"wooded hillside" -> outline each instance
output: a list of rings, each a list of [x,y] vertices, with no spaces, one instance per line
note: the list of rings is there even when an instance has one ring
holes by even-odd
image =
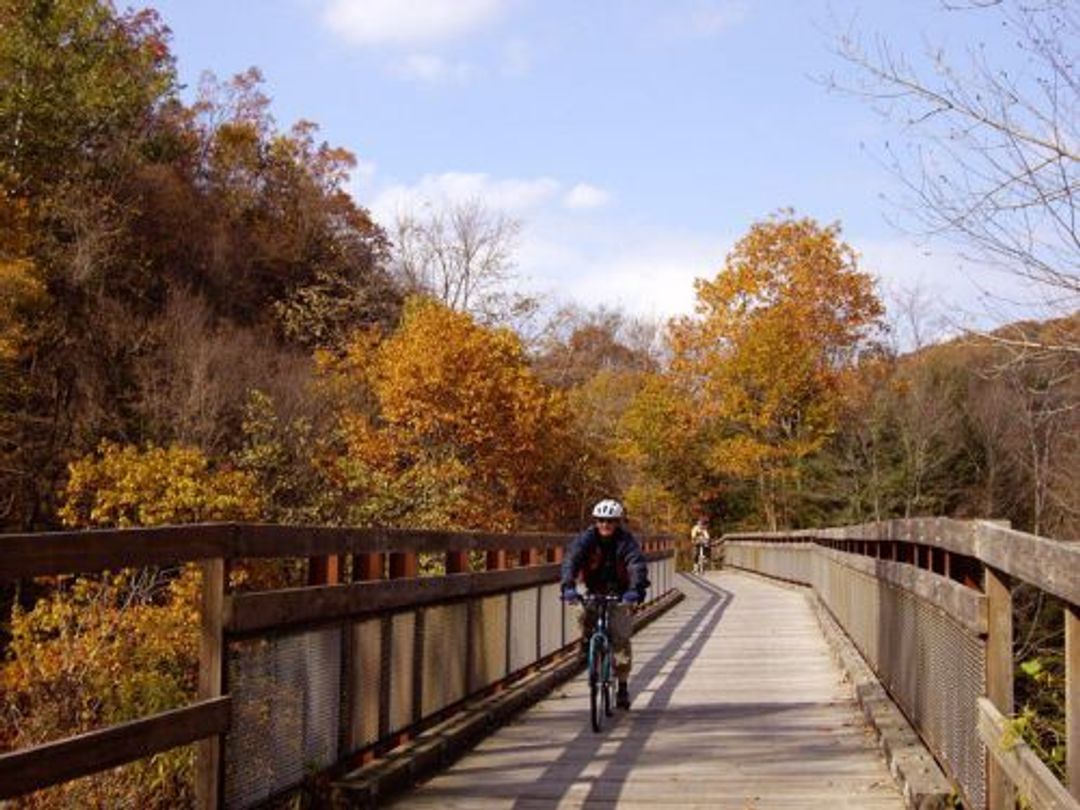
[[[698,282],[699,311],[659,331],[615,311],[563,310],[528,340],[422,282],[431,275],[414,243],[407,261],[395,261],[396,244],[343,189],[355,157],[319,140],[315,123],[278,126],[257,69],[223,82],[209,77],[190,106],[181,101],[166,27],[152,11],[119,13],[100,0],[20,1],[4,3],[0,28],[0,364],[0,527],[9,531],[143,522],[139,498],[168,498],[168,484],[102,473],[173,448],[194,454],[210,473],[244,474],[264,520],[482,528],[577,528],[589,502],[603,493],[623,494],[640,524],[681,531],[695,514],[706,514],[718,528],[816,524],[927,514],[994,517],[1023,529],[1066,538],[1076,534],[1076,379],[1072,354],[1017,354],[1005,345],[963,339],[900,356],[885,348],[882,304],[839,229],[783,212],[752,226],[713,279]],[[1075,346],[1077,319],[1012,327]],[[121,497],[129,509],[93,508]]]

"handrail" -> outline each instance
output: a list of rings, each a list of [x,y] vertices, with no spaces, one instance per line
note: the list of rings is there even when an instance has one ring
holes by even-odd
[[[947,518],[915,518],[893,520],[835,528],[794,530],[783,532],[735,533],[725,535],[722,539],[734,542],[757,539],[770,541],[797,540],[805,542],[838,541],[856,541],[873,542],[894,541],[930,547],[970,557],[1064,600],[1074,606],[1080,604],[1080,544],[1043,537],[1011,529],[994,522],[981,520],[965,521]]]
[[[188,706],[89,732],[72,737],[0,755],[0,800],[7,799],[35,790],[118,766],[225,732],[229,726],[230,699],[226,696],[194,703]]]
[[[161,527],[0,535],[0,582],[39,576],[85,574],[117,569],[199,562],[203,571],[198,699],[188,706],[30,748],[0,753],[0,799],[53,785],[192,742],[199,742],[197,791],[200,807],[221,807],[227,786],[226,742],[244,712],[228,684],[230,664],[249,638],[260,643],[285,634],[319,634],[324,626],[340,634],[342,684],[361,675],[357,667],[374,665],[383,672],[381,689],[393,692],[376,695],[377,713],[363,723],[377,722],[379,733],[370,747],[391,745],[411,732],[415,723],[398,721],[401,700],[409,700],[416,724],[428,721],[428,704],[439,700],[432,718],[452,708],[451,688],[435,683],[429,700],[427,681],[450,673],[423,670],[420,657],[400,674],[404,654],[437,659],[448,640],[424,636],[424,623],[459,614],[468,620],[451,634],[467,645],[492,633],[479,615],[493,599],[506,605],[503,632],[506,659],[501,674],[478,671],[480,689],[497,688],[502,679],[521,674],[512,667],[533,666],[550,647],[550,616],[540,609],[539,596],[557,588],[559,563],[570,533],[520,533],[513,535],[458,532],[223,523]],[[307,558],[308,587],[231,594],[227,574],[231,561],[258,558]],[[369,697],[351,693],[340,709],[342,750],[351,757],[363,748],[358,721]],[[531,599],[536,652],[521,649],[521,639],[509,636],[510,622]],[[651,566],[672,562],[672,540],[664,536],[641,538]],[[418,554],[444,555],[446,575],[418,577]],[[480,659],[465,655],[466,692]],[[479,571],[470,571],[470,552],[482,552]],[[374,646],[362,627],[375,626]],[[403,694],[399,676],[407,678]]]
[[[517,533],[512,535],[403,529],[290,526],[247,523],[215,523],[147,528],[107,529],[21,534],[0,534],[0,581],[39,576],[70,574],[121,568],[171,564],[217,558],[234,559],[289,557],[313,557],[338,554],[494,551],[516,552],[563,547],[569,535],[554,533]]]
[[[731,565],[810,585],[848,631],[886,687],[904,693],[894,695],[922,733],[939,737],[956,732],[942,729],[940,711],[927,708],[928,685],[920,681],[933,671],[940,684],[954,683],[948,649],[932,639],[936,634],[976,640],[983,667],[980,703],[964,695],[963,734],[984,742],[988,766],[985,785],[967,785],[967,790],[984,797],[991,810],[1011,810],[1017,789],[1036,807],[1080,807],[1080,778],[1080,545],[1020,532],[990,521],[966,521],[944,518],[916,518],[831,528],[726,534],[716,542],[726,544]],[[1004,727],[995,719],[1013,714],[1013,664],[1012,589],[1019,581],[1061,600],[1064,606],[1066,681],[1065,692],[1068,792],[1034,757],[993,743],[994,730]],[[912,600],[932,606],[961,630],[939,631],[933,614],[915,614],[908,606]],[[903,610],[905,630],[897,629],[902,617],[884,613],[868,624],[865,600],[873,600],[874,611]],[[887,646],[905,641],[903,657],[898,661]],[[878,582],[879,594],[866,590],[865,581]],[[913,667],[918,667],[919,688],[912,688]],[[892,589],[906,597],[887,596],[882,589]],[[901,639],[901,633],[915,633],[917,640]],[[939,759],[949,760],[944,750],[936,749]],[[1059,802],[1070,791],[1070,803]],[[956,698],[947,709],[955,712]]]

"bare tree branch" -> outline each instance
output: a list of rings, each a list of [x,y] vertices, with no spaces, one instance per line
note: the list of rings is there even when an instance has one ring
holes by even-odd
[[[396,272],[407,290],[434,296],[452,309],[469,312],[487,321],[504,321],[521,314],[521,310],[532,306],[531,299],[508,290],[509,283],[515,278],[513,253],[521,227],[520,222],[487,208],[477,199],[438,208],[428,205],[422,214],[409,213],[398,216],[394,235]]]
[[[902,128],[907,148],[899,150],[886,143],[887,166],[904,189],[897,207],[926,235],[952,237],[979,259],[1031,282],[1065,315],[1080,305],[1080,238],[1075,201],[1080,183],[1080,80],[1075,62],[1080,38],[1080,9],[1068,0],[957,0],[943,5],[951,13],[995,16],[1015,42],[1016,54],[1005,54],[975,42],[962,60],[940,48],[928,47],[923,70],[894,50],[887,39],[878,36],[868,48],[855,32],[843,32],[836,37],[836,52],[855,72],[848,80],[827,79],[830,88],[867,99],[884,118]],[[1076,354],[1080,343],[1040,347]]]

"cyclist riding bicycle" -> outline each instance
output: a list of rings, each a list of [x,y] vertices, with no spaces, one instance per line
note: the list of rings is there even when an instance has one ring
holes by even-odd
[[[577,581],[582,578],[589,593],[621,596],[621,602],[610,607],[610,630],[614,655],[614,668],[617,681],[616,706],[628,710],[630,701],[627,682],[632,664],[631,634],[633,625],[630,606],[641,603],[649,585],[646,559],[635,537],[623,524],[624,509],[618,501],[604,498],[595,505],[592,513],[595,523],[569,545],[562,564],[562,594],[566,601],[578,601]],[[583,608],[577,616],[585,640],[591,636],[596,612]]]
[[[711,539],[708,531],[706,518],[701,517],[691,530],[691,538],[693,546],[693,573],[698,574],[704,573],[709,557]]]

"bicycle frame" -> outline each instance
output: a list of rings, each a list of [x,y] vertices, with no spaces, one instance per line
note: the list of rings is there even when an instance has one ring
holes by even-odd
[[[709,563],[709,558],[707,552],[707,546],[703,544],[695,544],[693,560],[693,572],[696,574],[703,574],[708,567]]]
[[[590,711],[593,730],[599,732],[602,725],[602,716],[611,716],[612,662],[613,647],[609,628],[610,622],[609,609],[611,605],[620,601],[618,597],[596,594],[588,594],[581,599],[585,610],[595,609],[595,623],[587,648],[587,669],[589,676],[590,698]]]

